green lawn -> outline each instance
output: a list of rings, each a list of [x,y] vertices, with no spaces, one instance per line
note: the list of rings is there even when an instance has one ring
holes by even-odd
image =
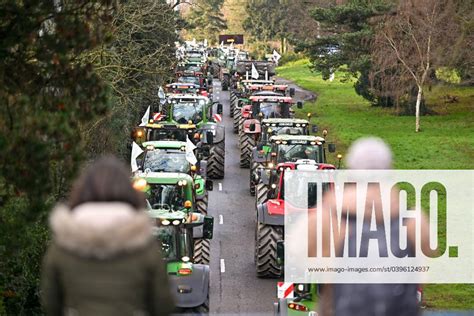
[[[329,132],[327,139],[337,143],[339,153],[344,154],[350,144],[359,137],[370,135],[377,136],[385,140],[393,149],[396,169],[474,169],[474,87],[436,86],[426,94],[427,106],[440,114],[435,116],[425,116],[421,118],[421,133],[415,133],[415,118],[408,116],[396,116],[393,110],[375,107],[355,93],[352,82],[341,82],[343,75],[338,73],[335,80],[331,82],[322,80],[320,74],[309,71],[307,59],[286,64],[278,68],[278,75],[293,81],[303,88],[314,92],[318,95],[317,102],[306,102],[304,109],[299,113],[302,117],[306,111],[313,113],[312,122],[317,124],[320,131],[326,127]],[[428,308],[443,309],[474,309],[474,286],[467,284],[457,284],[455,285],[426,285],[425,290],[425,300]],[[443,97],[448,94],[458,96],[458,102],[445,104]]]

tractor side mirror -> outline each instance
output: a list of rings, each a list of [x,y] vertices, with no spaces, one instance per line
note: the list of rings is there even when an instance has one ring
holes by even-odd
[[[330,153],[334,153],[336,150],[336,145],[334,143],[330,143],[329,145],[328,143],[328,150]]]
[[[284,264],[284,241],[282,240],[278,240],[276,246],[277,259],[277,263],[281,266],[285,265]]]
[[[203,154],[201,152],[197,152],[199,153],[195,153],[197,154],[195,155],[198,161],[201,161],[203,158]]]
[[[210,87],[213,83],[213,82],[212,78],[209,78],[207,81],[207,83]]]
[[[207,131],[206,134],[206,138],[207,144],[213,144],[213,139],[214,135],[213,135],[212,131]]]
[[[256,130],[256,126],[255,123],[251,123],[249,127],[249,129],[252,133],[253,132]]]
[[[311,128],[312,133],[317,133],[318,131],[318,126],[317,125],[313,125]]]
[[[223,105],[220,103],[218,103],[217,106],[217,114],[222,114],[223,112]]]
[[[302,109],[303,107],[303,102],[299,101],[297,103],[297,107],[298,109]]]
[[[206,180],[205,182],[205,186],[207,191],[212,191],[213,189],[213,181],[211,180]]]
[[[295,88],[291,88],[290,87],[289,92],[290,97],[293,97],[294,96],[296,91],[295,92]]]
[[[203,238],[206,239],[212,239],[213,237],[213,232],[214,220],[213,216],[206,215],[204,218],[203,229]]]

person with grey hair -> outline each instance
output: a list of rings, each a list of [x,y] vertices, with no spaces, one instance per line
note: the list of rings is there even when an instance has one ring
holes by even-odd
[[[355,316],[410,316],[419,314],[419,303],[417,297],[417,292],[420,287],[416,284],[327,284],[321,286],[320,315]],[[386,170],[392,168],[392,152],[389,146],[380,138],[372,137],[365,137],[357,140],[350,146],[346,160],[346,164],[349,169],[368,170]],[[341,217],[348,217],[348,222],[341,222],[340,231],[349,231],[348,243],[359,238],[361,232],[356,235],[356,229],[349,228],[356,225],[356,216],[357,210],[353,208],[354,201],[357,197],[357,191],[355,187],[344,192],[344,198]],[[398,195],[395,191],[391,204],[392,216],[399,216],[398,209]],[[390,232],[392,238],[400,233],[400,227],[397,221],[391,221]],[[415,250],[415,236],[408,234],[408,251],[411,255]],[[367,193],[367,201],[378,201],[373,197],[381,192],[368,188]],[[344,240],[340,237],[335,239],[336,251],[342,253]],[[332,195],[328,194],[329,198],[328,206],[336,207],[336,201],[332,200]],[[381,244],[378,251],[389,251],[389,249],[380,249],[391,247]],[[370,230],[370,225],[363,225],[362,230]],[[323,229],[329,229],[330,223],[323,224]],[[381,205],[372,205],[368,208],[372,213],[372,207],[381,207]],[[386,234],[383,230],[375,233]],[[396,255],[404,256],[400,252]],[[422,235],[422,240],[427,240]],[[337,220],[334,216],[332,220]]]

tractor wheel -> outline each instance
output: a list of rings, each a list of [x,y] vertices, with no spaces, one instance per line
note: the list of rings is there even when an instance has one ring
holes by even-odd
[[[246,119],[242,117],[242,114],[239,119],[239,131],[238,129],[239,136],[243,134],[243,124],[245,120]]]
[[[222,84],[222,89],[223,91],[227,91],[229,87],[229,78],[226,74],[225,76],[224,74],[222,82],[221,86]]]
[[[224,140],[218,143],[212,144],[210,151],[210,155],[207,162],[207,174],[210,178],[215,179],[223,179],[225,172],[224,166],[225,168],[225,137]]]
[[[253,162],[251,165],[249,181],[249,188],[251,196],[255,196],[256,186],[254,179],[253,181],[253,176],[255,175],[258,168],[263,165],[260,163]]]
[[[252,134],[241,133],[243,134],[240,137],[240,167],[243,168],[249,168],[250,166],[250,162],[251,158],[252,150],[255,146],[255,140]]]
[[[230,111],[229,116],[232,117],[234,116],[235,106],[238,102],[238,98],[234,93],[234,97],[233,99],[231,94],[230,105]]]
[[[209,264],[210,260],[210,240],[208,239],[199,238],[194,240],[194,261],[192,262],[199,264]]]
[[[258,183],[255,187],[255,193],[256,205],[258,205],[263,203],[268,199],[267,195],[269,190],[268,185],[262,183]]]
[[[258,277],[267,278],[279,278],[282,274],[282,268],[277,262],[277,241],[283,239],[282,228],[278,226],[267,225],[257,222],[255,241],[255,256],[256,272]]]
[[[236,108],[235,112],[234,110],[233,125],[233,132],[236,134],[240,133],[239,132],[240,126],[239,128],[240,120],[240,119],[242,116],[240,109]]]
[[[207,195],[201,200],[196,201],[196,208],[200,214],[207,215],[208,213],[207,208],[208,210],[208,200]]]

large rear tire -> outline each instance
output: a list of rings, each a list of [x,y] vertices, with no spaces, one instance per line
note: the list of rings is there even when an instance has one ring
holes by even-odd
[[[235,103],[238,99],[237,95],[232,91],[231,90],[230,97],[230,107],[229,116],[232,117],[233,117],[234,113],[233,114],[234,109],[234,105]]]
[[[229,79],[228,75],[224,75],[223,77],[222,84],[222,90],[224,91],[228,91],[229,87]]]
[[[213,144],[210,150],[210,154],[209,158],[207,162],[207,174],[210,178],[215,179],[223,179],[225,174],[225,138],[221,142]]]
[[[209,264],[210,260],[210,240],[206,239],[199,238],[194,240],[194,263],[203,264]],[[208,202],[207,195],[201,200],[196,201],[196,208],[198,212],[204,215],[208,215],[207,205],[208,207]]]
[[[252,150],[255,146],[255,142],[254,135],[252,134],[242,133],[239,139],[240,139],[240,167],[243,168],[249,168],[251,159]]]
[[[240,121],[242,116],[240,108],[238,108],[236,107],[234,111],[233,122],[233,132],[236,134],[240,133],[239,132],[240,126],[239,128]]]
[[[268,185],[262,183],[258,183],[255,187],[255,197],[256,205],[263,204],[268,198],[268,192],[269,190]]]
[[[260,163],[252,162],[251,165],[249,181],[249,188],[251,196],[255,196],[256,188],[256,184],[254,179],[254,175],[255,175],[258,168],[262,166],[264,166]]]
[[[263,224],[257,221],[255,241],[255,260],[257,276],[263,278],[279,278],[282,274],[282,268],[277,261],[277,240],[283,240],[282,227]]]

